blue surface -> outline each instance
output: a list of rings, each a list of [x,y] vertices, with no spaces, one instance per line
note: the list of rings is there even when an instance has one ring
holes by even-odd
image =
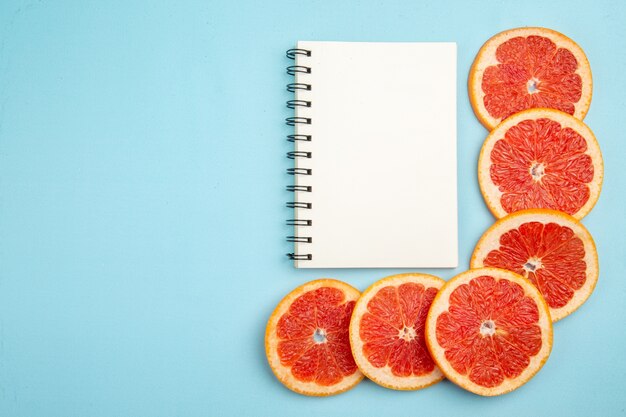
[[[93,2],[3,1],[0,7],[0,416],[67,416],[386,415],[505,416],[528,415],[625,415],[626,363],[625,125],[626,3],[618,1],[519,2],[439,2],[354,1],[198,2]],[[605,184],[599,203],[584,222],[597,241],[602,273],[594,294],[579,312],[555,325],[554,350],[545,367],[529,384],[510,394],[490,399],[474,396],[445,382],[419,392],[394,392],[365,381],[348,393],[325,399],[308,398],[290,392],[273,377],[266,363],[263,347],[264,324],[277,302],[293,287],[319,276],[336,277],[362,289],[393,270],[294,270],[283,254],[291,248],[282,238],[291,231],[284,225],[288,160],[283,119],[288,116],[284,51],[299,39],[365,41],[458,41],[458,119],[460,268],[433,271],[446,279],[465,269],[475,242],[493,220],[480,197],[475,171],[479,148],[487,133],[472,114],[464,84],[473,56],[485,40],[500,30],[524,25],[543,25],[567,33],[586,50],[594,72],[594,100],[586,121],[597,135],[605,156]]]

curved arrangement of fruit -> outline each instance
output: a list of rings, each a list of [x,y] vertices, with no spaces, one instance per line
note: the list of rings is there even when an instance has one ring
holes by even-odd
[[[590,66],[585,53],[573,40],[562,34],[553,30],[539,27],[527,27],[507,30],[490,38],[480,49],[469,72],[468,83],[469,98],[476,116],[487,129],[491,130],[503,120],[515,113],[531,108],[555,108],[582,120],[590,107],[592,92],[592,78]]]
[[[551,353],[553,337],[552,324],[580,308],[593,292],[599,276],[598,258],[593,238],[579,220],[589,213],[599,198],[604,174],[602,155],[593,132],[581,121],[589,109],[592,91],[591,71],[585,53],[570,38],[546,28],[517,28],[495,35],[482,46],[471,68],[468,81],[470,101],[478,120],[491,131],[481,149],[478,166],[479,186],[488,207],[498,220],[481,236],[471,258],[470,269],[446,282],[431,275],[413,273],[394,275],[375,282],[363,293],[340,281],[329,279],[314,280],[293,290],[278,304],[267,324],[265,339],[266,356],[273,372],[283,385],[303,395],[322,396],[337,394],[355,387],[365,376],[383,387],[399,390],[419,390],[441,381],[444,377],[468,391],[485,396],[503,395],[527,383],[541,368]]]

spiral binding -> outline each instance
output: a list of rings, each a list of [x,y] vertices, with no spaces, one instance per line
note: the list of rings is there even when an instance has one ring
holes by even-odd
[[[287,136],[287,140],[291,142],[300,141],[306,141],[310,142],[311,140],[311,135],[304,135],[296,134],[292,134]]]
[[[290,118],[286,118],[286,124],[291,126],[295,126],[297,124],[306,124],[310,125],[313,121],[309,118],[301,117],[288,117]]]
[[[287,74],[298,77],[295,81],[286,85],[287,90],[292,93],[312,91],[311,84],[300,82],[302,78],[312,73],[311,67],[301,65],[298,61],[297,65],[291,65],[286,68]],[[309,210],[313,208],[311,202],[301,201],[301,193],[312,193],[312,186],[296,184],[285,187],[287,191],[294,193],[294,201],[285,203],[288,208]],[[311,101],[299,99],[286,101],[287,107],[294,110],[312,108]],[[290,126],[305,125],[312,125],[312,119],[308,117],[295,116],[286,118],[285,123]],[[299,48],[286,50],[286,56],[290,59],[295,60],[297,56],[304,57],[311,57],[311,51]],[[287,152],[286,157],[293,160],[308,159],[312,158],[312,152],[297,150]],[[305,227],[312,226],[314,220],[295,218],[286,220],[287,225],[295,227]],[[296,161],[296,167],[287,169],[287,174],[295,176],[309,176],[313,174],[312,169],[297,167]],[[312,142],[311,135],[296,133],[287,136],[287,140],[296,144],[300,142]],[[287,253],[287,257],[294,261],[303,261],[312,260],[313,255],[309,253]],[[312,243],[312,236],[288,236],[286,240],[297,244]]]
[[[291,159],[300,158],[311,158],[312,156],[312,152],[296,151],[291,151],[286,153],[287,158]]]
[[[311,72],[311,68],[303,66],[295,65],[287,67],[287,73],[290,75],[294,75],[297,73],[301,73],[310,74]]]
[[[289,175],[312,175],[312,169],[300,168],[289,168],[286,170]]]
[[[312,241],[312,237],[291,236],[288,236],[287,239],[288,242],[308,243],[311,243]]]
[[[299,208],[310,209],[312,208],[312,204],[311,203],[297,202],[287,202],[286,205],[289,208]]]
[[[296,54],[297,55],[303,55],[309,57],[311,56],[311,51],[303,49],[293,48],[295,49],[290,49],[286,51],[286,56],[291,59],[295,59]]]
[[[289,83],[291,84],[287,84],[287,90],[290,92],[295,92],[298,90],[309,91],[313,90],[312,89],[311,85],[302,83]]]
[[[311,226],[312,224],[312,220],[296,219],[290,219],[286,221],[287,225],[296,226]]]
[[[293,185],[289,185],[286,187],[287,191],[294,192],[312,192],[312,187],[310,186]]]
[[[288,253],[287,256],[289,259],[294,260],[312,260],[312,256],[311,254],[297,255],[293,253]]]
[[[310,101],[300,100],[290,100],[288,101],[287,102],[287,107],[293,109],[297,107],[311,107],[311,103]]]

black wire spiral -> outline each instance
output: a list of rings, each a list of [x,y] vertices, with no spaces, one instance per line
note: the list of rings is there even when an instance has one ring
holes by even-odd
[[[294,201],[285,203],[288,208],[299,209],[312,209],[312,203],[299,201],[299,193],[308,193],[312,192],[312,187],[303,185],[287,185],[286,190],[295,194]],[[303,65],[292,65],[287,67],[286,71],[290,76],[311,74],[311,68]],[[288,92],[307,91],[313,90],[311,84],[299,82],[287,83],[287,88]],[[295,60],[297,55],[304,57],[311,57],[311,51],[304,49],[293,48],[286,51],[286,56],[290,59]],[[311,101],[295,99],[286,101],[287,107],[291,109],[312,107]],[[287,117],[286,124],[290,126],[295,126],[299,124],[306,125],[312,125],[312,119],[305,117]],[[287,219],[286,224],[290,226],[304,227],[312,226],[312,219]],[[308,159],[312,158],[312,153],[303,151],[291,151],[286,153],[286,157],[293,160],[303,158]],[[312,135],[297,134],[291,134],[286,137],[289,142],[312,142]],[[308,176],[312,175],[312,168],[287,168],[287,173],[290,175]],[[308,236],[287,236],[286,241],[296,243],[312,243],[312,237]],[[298,261],[312,260],[312,254],[287,253],[287,257],[291,260]]]

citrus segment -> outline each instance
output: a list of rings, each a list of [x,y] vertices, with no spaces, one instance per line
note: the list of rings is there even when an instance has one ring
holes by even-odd
[[[469,74],[468,87],[471,103],[478,118],[490,131],[501,121],[515,113],[532,108],[552,108],[560,110],[582,120],[589,109],[592,92],[592,78],[588,61],[582,49],[573,41],[561,33],[545,28],[515,28],[498,34],[486,42],[478,52]]]
[[[359,292],[344,282],[328,279],[323,279],[310,282],[295,289],[279,303],[268,322],[265,339],[266,353],[271,369],[280,381],[292,390],[305,395],[321,396],[337,394],[353,387],[363,378],[352,357],[348,333],[350,320]]]
[[[493,214],[498,218],[515,211],[533,208],[545,208],[563,211],[579,219],[585,216],[595,204],[600,194],[603,176],[603,163],[600,148],[591,130],[582,122],[560,111],[551,109],[531,109],[516,114],[505,120],[489,134],[484,143],[479,158],[478,166],[479,184],[486,202]]]
[[[550,309],[552,319],[556,321],[570,314],[577,309],[588,299],[596,284],[599,272],[597,254],[592,237],[582,224],[575,219],[561,212],[549,210],[527,210],[512,214],[496,222],[480,239],[473,254],[470,264],[472,268],[487,266],[507,269],[525,277],[540,290]]]
[[[512,391],[527,382],[543,365],[550,353],[552,342],[552,327],[548,309],[538,290],[522,277],[509,271],[493,268],[483,268],[468,271],[456,276],[442,287],[432,304],[426,323],[426,342],[433,358],[448,379],[456,384],[476,394],[488,396],[499,395]]]
[[[434,276],[422,274],[400,274],[385,278],[375,283],[366,290],[356,304],[350,325],[350,341],[354,358],[361,372],[378,384],[389,388],[401,390],[414,390],[423,388],[440,381],[443,377],[441,372],[435,365],[426,347],[424,336],[424,326],[428,310],[439,288],[443,285],[444,281]]]

